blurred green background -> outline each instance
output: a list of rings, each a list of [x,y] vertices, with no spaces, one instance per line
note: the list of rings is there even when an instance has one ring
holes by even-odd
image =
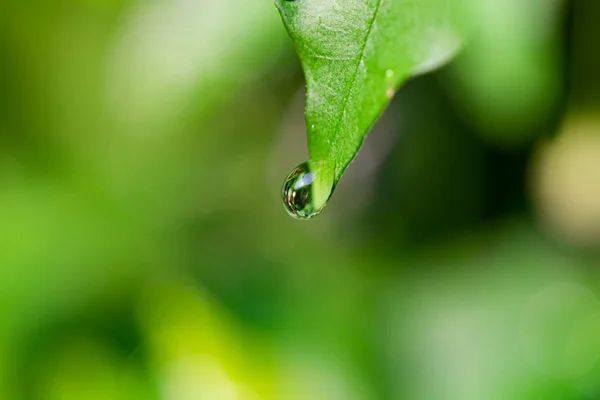
[[[279,189],[288,170],[307,158],[303,110],[303,75],[296,56],[271,0],[220,0],[7,0],[0,2],[0,399],[104,399],[479,400],[600,399],[600,24],[600,2],[593,0],[485,0],[472,12],[481,29],[455,61],[438,72],[414,79],[402,88],[352,164],[324,213],[308,223],[291,220],[282,209]]]

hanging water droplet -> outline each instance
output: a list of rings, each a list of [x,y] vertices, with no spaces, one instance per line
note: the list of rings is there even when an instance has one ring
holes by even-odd
[[[325,206],[333,190],[333,169],[329,167],[326,163],[309,161],[299,165],[289,174],[284,183],[282,190],[283,204],[289,215],[296,219],[309,219],[319,214]]]

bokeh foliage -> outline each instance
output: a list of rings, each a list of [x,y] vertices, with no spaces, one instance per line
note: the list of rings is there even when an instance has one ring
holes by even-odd
[[[599,273],[600,179],[600,76],[597,72],[598,2],[490,1],[473,17],[487,27],[448,68],[410,81],[397,95],[340,184],[327,212],[311,223],[294,222],[282,211],[279,189],[286,172],[306,158],[302,70],[272,1],[226,1],[27,0],[0,4],[0,399],[9,399],[558,399],[594,399],[600,389],[600,286]]]

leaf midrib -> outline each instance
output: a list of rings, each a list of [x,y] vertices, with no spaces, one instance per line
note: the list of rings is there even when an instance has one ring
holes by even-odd
[[[337,134],[341,125],[349,103],[350,94],[355,85],[356,79],[361,62],[364,60],[366,47],[370,37],[374,25],[377,18],[381,3],[384,0],[378,0],[366,34],[362,45],[360,49],[360,55],[358,59],[351,79],[344,97],[343,104],[340,115],[333,131],[334,134]],[[335,169],[335,173],[336,177],[343,172],[343,166],[341,172],[340,170],[338,174],[338,166],[336,161]]]

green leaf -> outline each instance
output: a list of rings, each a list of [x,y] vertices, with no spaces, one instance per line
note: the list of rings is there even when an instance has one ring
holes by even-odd
[[[314,198],[325,199],[325,203],[312,204],[310,213],[302,215],[302,206],[313,201],[308,195],[295,202],[283,201],[287,209],[294,217],[309,218],[320,212],[343,173],[358,151],[367,133],[390,101],[398,87],[410,77],[433,69],[450,59],[460,46],[464,36],[466,0],[298,0],[294,1],[274,0],[284,23],[294,43],[304,69],[307,87],[306,120],[308,131],[308,145],[312,163],[320,166],[306,182],[324,180],[332,183],[326,196],[322,193],[315,194]],[[289,188],[302,186],[287,183]]]

